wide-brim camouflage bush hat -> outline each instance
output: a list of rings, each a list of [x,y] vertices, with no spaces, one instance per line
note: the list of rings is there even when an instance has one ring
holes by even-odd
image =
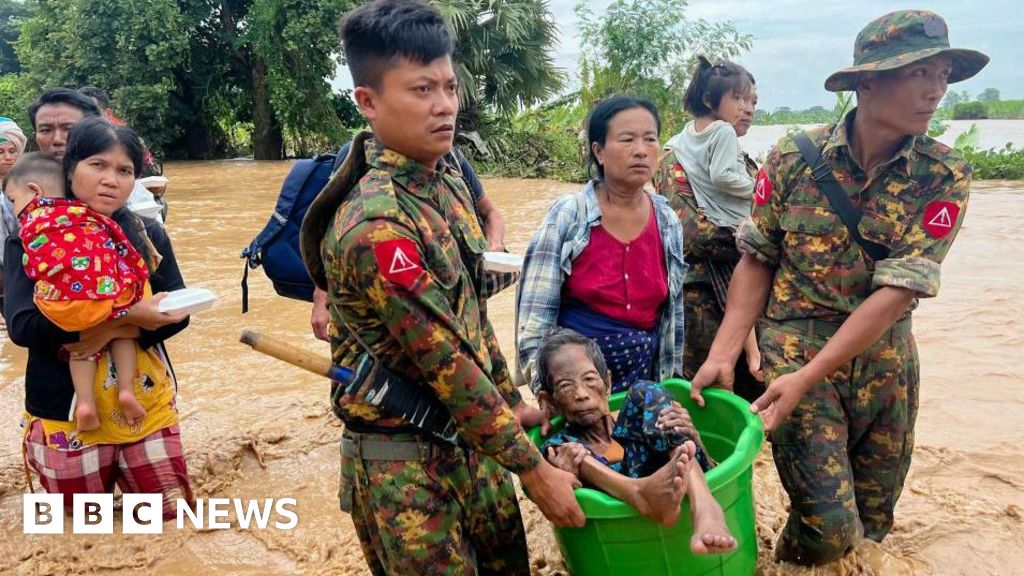
[[[989,56],[974,50],[950,47],[946,22],[937,14],[927,11],[898,11],[881,16],[864,27],[858,35],[854,50],[854,66],[837,71],[826,79],[825,89],[833,92],[856,90],[856,75],[863,72],[893,70],[941,54],[951,58],[953,66],[948,82],[953,83],[965,80],[977,74],[989,61]]]

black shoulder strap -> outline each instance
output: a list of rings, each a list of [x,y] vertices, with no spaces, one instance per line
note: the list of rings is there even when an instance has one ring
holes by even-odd
[[[832,173],[831,167],[809,137],[805,132],[799,132],[794,136],[794,140],[806,163],[810,167],[812,176],[819,189],[825,194],[831,206],[838,214],[851,236],[871,259],[877,262],[888,257],[889,249],[882,245],[863,238],[860,234],[858,228],[862,215],[861,211],[853,205],[846,193],[836,180]]]

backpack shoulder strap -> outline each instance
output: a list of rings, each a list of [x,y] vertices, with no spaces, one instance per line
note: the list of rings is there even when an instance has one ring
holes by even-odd
[[[851,236],[871,259],[877,262],[888,257],[889,249],[882,245],[863,238],[859,232],[859,223],[862,217],[862,212],[852,204],[848,196],[833,175],[830,164],[825,160],[823,155],[805,132],[799,132],[793,138],[807,165],[811,170],[811,175],[818,187],[826,196],[831,206],[838,214]]]
[[[365,142],[372,137],[372,133],[363,131],[354,138],[351,150],[340,167],[332,175],[326,186],[309,207],[301,226],[300,245],[303,260],[316,286],[326,291],[326,273],[320,253],[320,244],[338,209],[344,201],[348,199],[362,177],[368,169],[363,151]]]

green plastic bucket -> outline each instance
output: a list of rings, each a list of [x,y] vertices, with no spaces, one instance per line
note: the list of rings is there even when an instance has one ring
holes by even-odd
[[[674,379],[662,383],[689,412],[708,452],[720,464],[707,473],[707,480],[711,491],[723,509],[726,522],[738,545],[732,553],[725,555],[693,555],[689,548],[692,526],[688,498],[684,499],[679,520],[673,527],[664,527],[641,516],[632,507],[602,492],[586,488],[576,489],[575,495],[588,520],[583,528],[556,528],[555,532],[563,557],[574,576],[617,576],[696,575],[749,576],[755,572],[758,554],[752,484],[752,467],[764,437],[759,417],[749,412],[749,404],[737,396],[720,390],[705,390],[706,408],[698,408],[689,397],[690,383]],[[625,393],[611,395],[610,405],[613,412],[621,407]],[[530,438],[539,446],[543,443],[537,427],[530,431]],[[560,418],[553,422],[556,429],[562,424]]]

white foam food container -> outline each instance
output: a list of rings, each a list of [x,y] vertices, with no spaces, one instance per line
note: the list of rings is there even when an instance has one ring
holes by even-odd
[[[487,252],[483,253],[485,270],[497,272],[517,272],[521,270],[523,265],[524,259],[523,255],[512,254],[504,252]]]
[[[152,200],[146,200],[127,204],[128,208],[133,212],[139,215],[152,219],[161,220],[162,206],[158,203]]]
[[[143,178],[137,179],[137,182],[147,189],[157,187],[155,188],[166,186],[169,182],[169,178],[162,176],[151,176]]]
[[[178,290],[169,292],[167,296],[159,302],[158,307],[159,311],[165,313],[177,313],[184,312],[190,314],[208,309],[212,307],[217,298],[213,292],[204,288],[185,288]]]

